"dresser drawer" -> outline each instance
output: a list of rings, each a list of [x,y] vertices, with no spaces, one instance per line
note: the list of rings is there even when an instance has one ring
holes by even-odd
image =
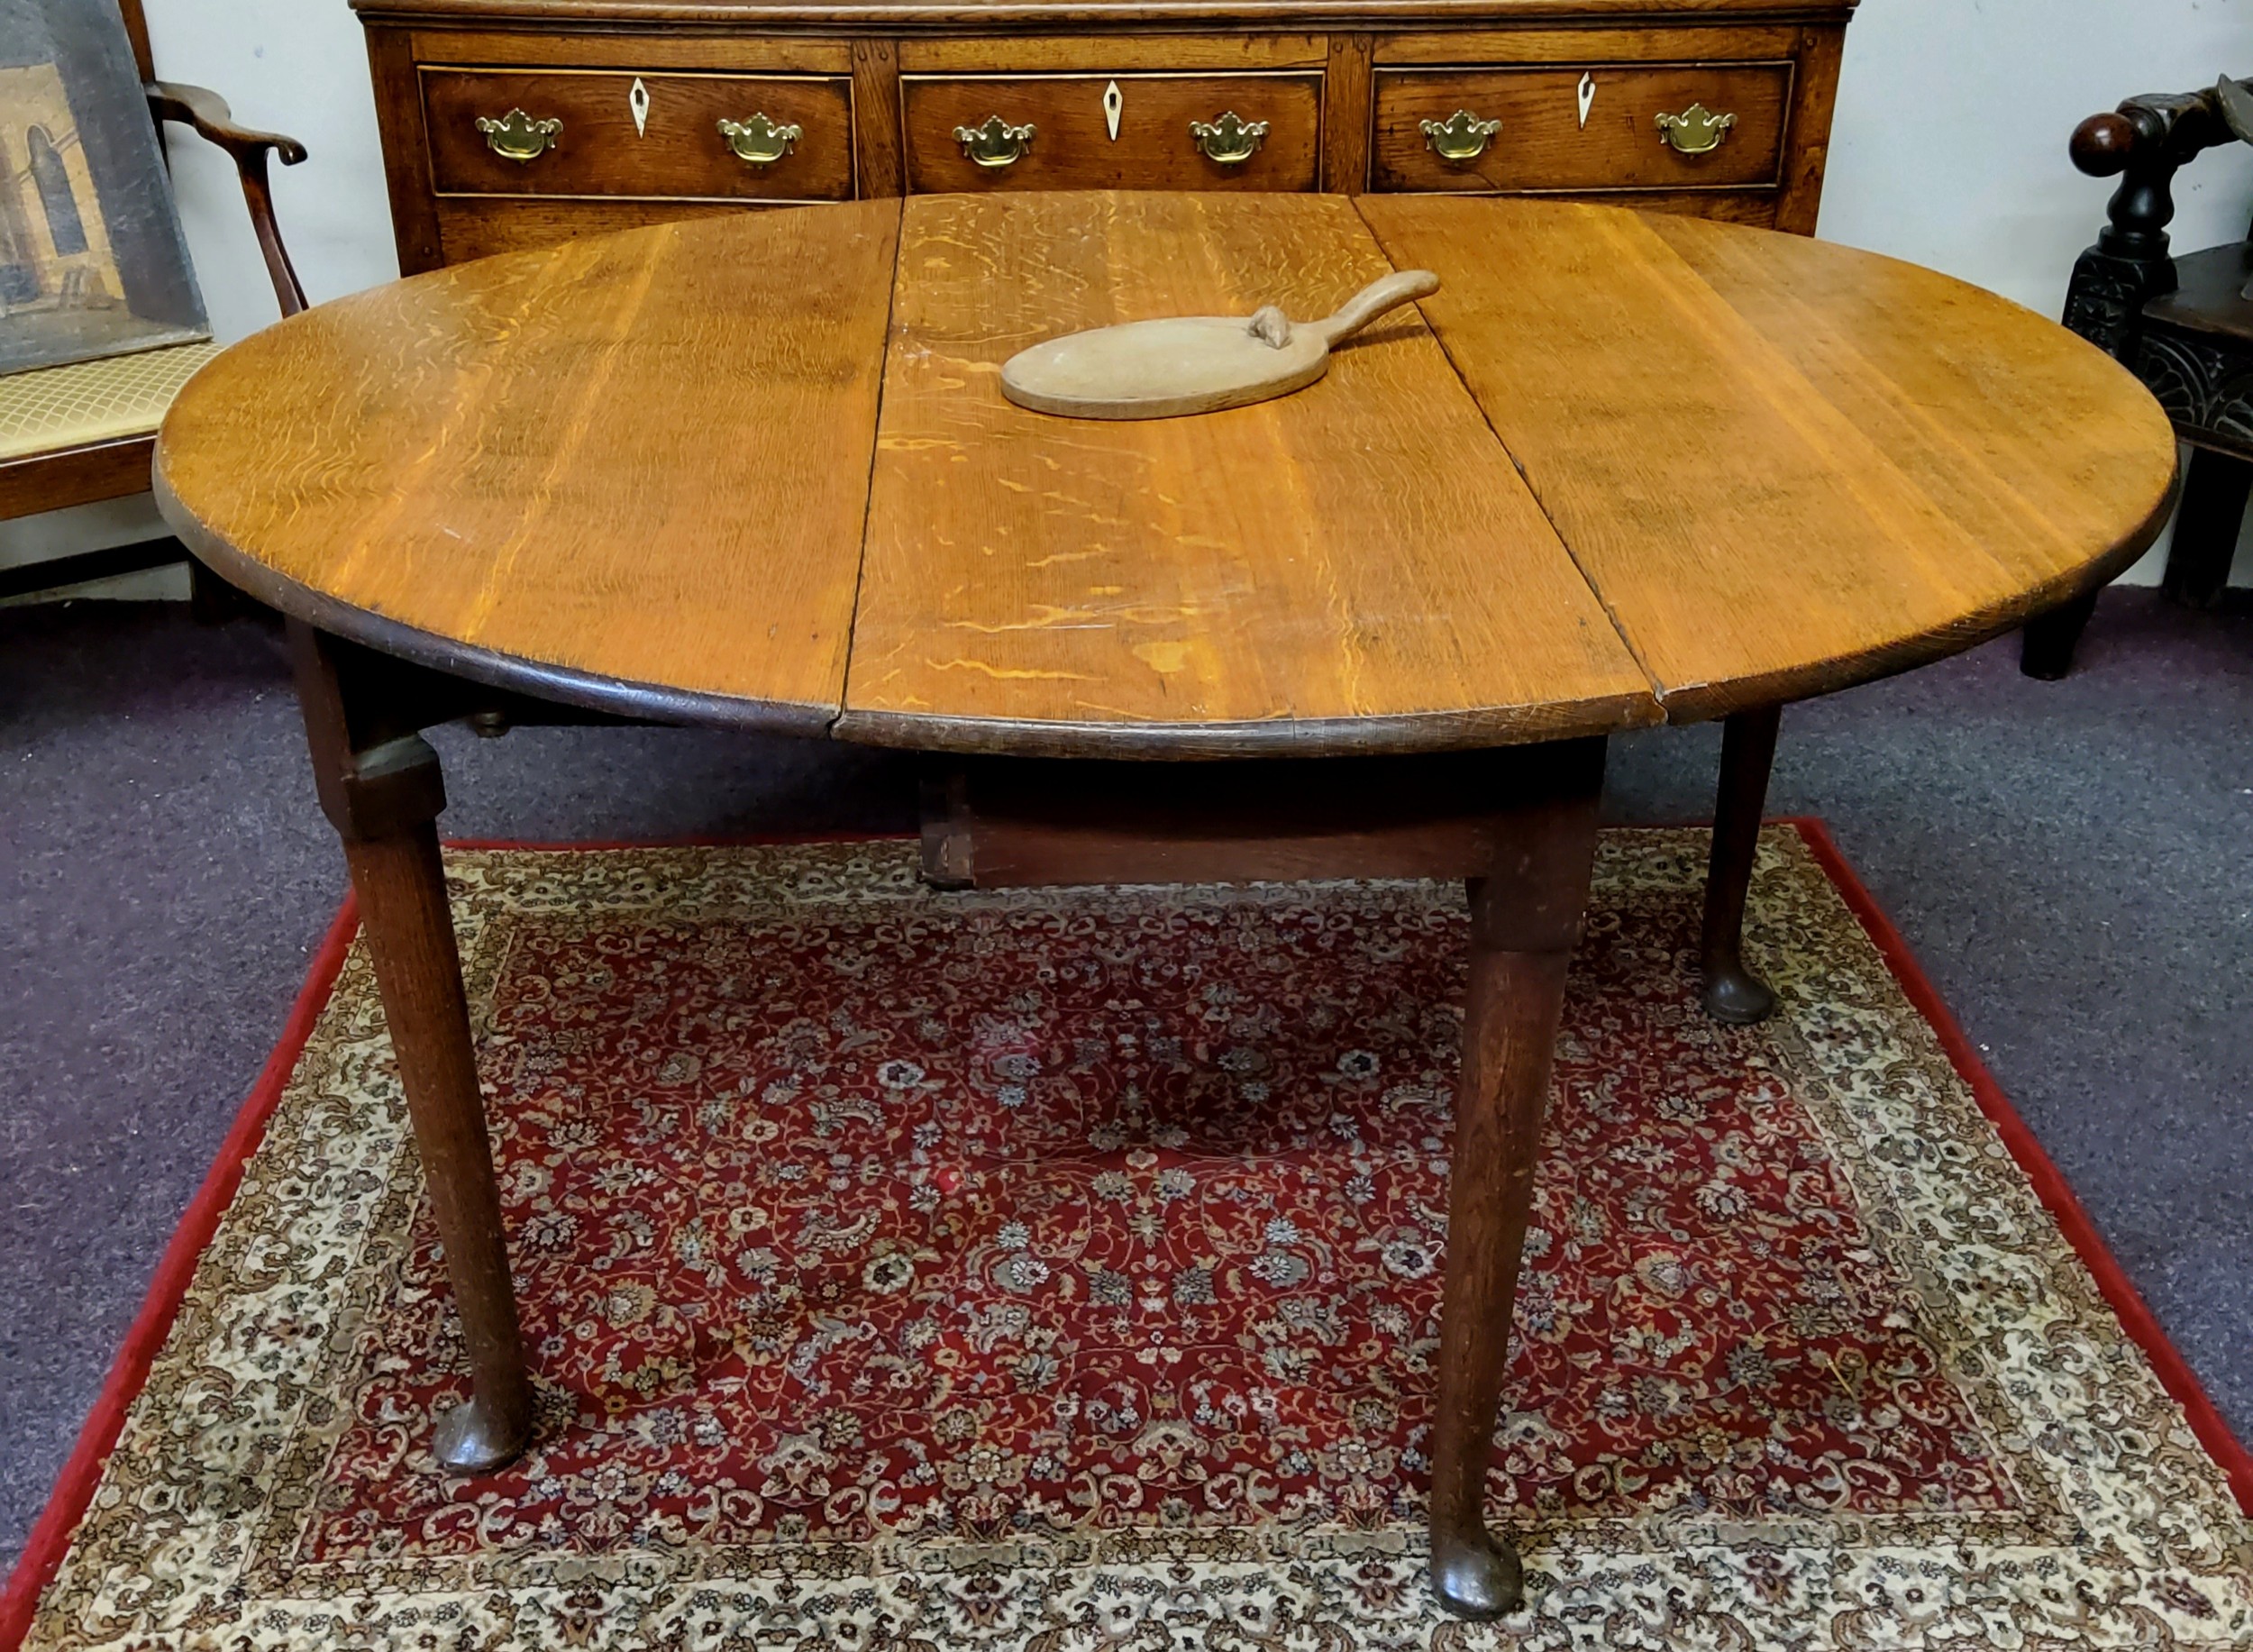
[[[424,68],[420,79],[433,185],[437,194],[806,200],[850,198],[854,192],[851,78]]]
[[[900,85],[908,188],[918,193],[1023,188],[1312,190],[1318,181],[1323,76],[1320,71],[1201,75],[1120,74],[902,76]]]
[[[1791,62],[1678,65],[1602,65],[1530,69],[1381,68],[1375,72],[1370,188],[1379,191],[1602,191],[1770,186],[1777,183],[1794,70]],[[1661,126],[1661,116],[1676,122],[1671,132]]]

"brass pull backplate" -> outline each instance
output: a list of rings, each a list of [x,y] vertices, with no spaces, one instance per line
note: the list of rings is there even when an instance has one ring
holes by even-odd
[[[1459,109],[1443,122],[1427,118],[1419,123],[1428,147],[1451,164],[1465,164],[1481,157],[1500,129],[1500,120],[1480,118],[1465,109]]]
[[[797,123],[777,124],[762,112],[756,112],[744,121],[721,118],[716,126],[734,154],[749,165],[771,166],[789,155],[796,141],[802,136],[802,127]]]
[[[561,118],[534,119],[518,106],[499,118],[479,116],[475,120],[477,130],[484,135],[491,151],[505,159],[523,165],[533,161],[553,146],[562,129]]]
[[[1737,123],[1738,116],[1733,113],[1715,114],[1700,101],[1680,114],[1661,113],[1655,121],[1663,141],[1683,155],[1698,155],[1710,152],[1720,145],[1729,130]]]
[[[1024,157],[1037,132],[1031,122],[1017,126],[1007,123],[999,114],[993,114],[977,127],[957,126],[953,134],[966,156],[981,168],[998,169],[1008,166]]]
[[[1270,131],[1266,121],[1243,122],[1233,110],[1225,112],[1213,122],[1191,121],[1188,130],[1199,151],[1209,159],[1220,165],[1235,167],[1251,160]]]

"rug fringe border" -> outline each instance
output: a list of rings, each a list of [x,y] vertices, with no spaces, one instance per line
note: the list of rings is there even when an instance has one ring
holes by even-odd
[[[1993,1076],[1893,921],[1859,877],[1820,817],[1780,817],[1796,830],[1856,916],[1913,1007],[1929,1024],[1980,1108],[2085,1267],[2131,1340],[2141,1349],[2167,1393],[2182,1407],[2193,1434],[2222,1471],[2242,1511],[2253,1517],[2253,1454],[2240,1442],[2106,1244],[2084,1206]]]
[[[349,889],[315,951],[280,1035],[165,1249],[132,1323],[0,1597],[0,1652],[20,1652],[44,1590],[59,1569],[124,1424],[186,1299],[194,1273],[227,1209],[333,989],[359,926],[356,896]],[[501,839],[447,839],[447,849],[552,853],[913,840],[914,833],[825,832],[728,837],[570,842]]]
[[[17,1652],[29,1631],[39,1597],[59,1570],[120,1433],[182,1306],[196,1266],[230,1205],[322,1012],[325,1009],[359,926],[356,900],[349,892],[317,946],[280,1036],[158,1264],[144,1299],[0,1599],[0,1652]]]
[[[143,1301],[0,1599],[0,1652],[20,1652],[41,1593],[59,1570],[125,1421],[172,1327],[202,1255],[217,1230],[320,1015],[326,1008],[359,926],[356,899],[348,892],[314,954],[285,1027],[158,1264]],[[1767,821],[1793,828],[1841,895],[1914,1009],[1925,1019],[1987,1118],[2171,1397],[2182,1407],[2194,1435],[2223,1471],[2240,1508],[2253,1517],[2253,1456],[2238,1438],[2102,1237],[2087,1211],[1987,1069],[1893,921],[1860,878],[1820,817],[1791,815]],[[785,837],[561,843],[497,839],[448,840],[450,849],[546,853],[750,846],[773,843],[895,842],[913,834],[829,833]]]

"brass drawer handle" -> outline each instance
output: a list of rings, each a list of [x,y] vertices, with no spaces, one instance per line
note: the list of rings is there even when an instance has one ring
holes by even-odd
[[[1035,136],[1036,127],[1031,123],[1013,126],[998,114],[990,115],[978,127],[957,126],[953,134],[966,156],[981,168],[996,169],[1009,166],[1023,157]]]
[[[717,121],[717,128],[734,154],[747,164],[764,167],[777,163],[790,153],[796,141],[804,134],[798,123],[777,124],[762,112],[755,112],[746,122],[723,118]]]
[[[1465,164],[1481,157],[1501,128],[1500,119],[1482,119],[1464,109],[1459,109],[1443,122],[1427,118],[1419,123],[1428,147],[1451,164]]]
[[[1236,166],[1249,160],[1259,149],[1270,128],[1267,121],[1243,122],[1232,109],[1220,114],[1214,122],[1190,121],[1189,130],[1197,148],[1209,159],[1223,166]]]
[[[1733,113],[1714,114],[1700,101],[1680,114],[1660,113],[1655,122],[1664,141],[1683,155],[1701,155],[1711,151],[1720,145],[1729,130],[1737,123],[1738,116]]]
[[[560,118],[534,119],[518,106],[499,118],[479,116],[474,123],[494,153],[519,164],[527,164],[552,148],[563,127]]]

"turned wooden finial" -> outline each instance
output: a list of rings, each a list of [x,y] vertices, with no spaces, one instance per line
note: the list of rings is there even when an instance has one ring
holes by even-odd
[[[2125,169],[2139,136],[2135,123],[2117,111],[2108,111],[2087,117],[2074,130],[2069,145],[2070,157],[2076,169],[2091,177],[2110,177]]]

